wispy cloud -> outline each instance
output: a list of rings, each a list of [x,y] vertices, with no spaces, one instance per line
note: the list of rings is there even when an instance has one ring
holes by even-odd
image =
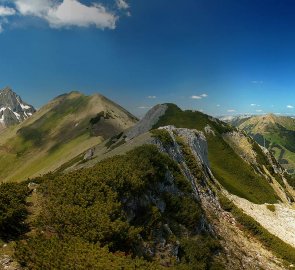
[[[118,7],[121,9],[128,9],[129,7],[129,5],[126,1],[122,0],[117,0],[116,2]]]
[[[12,8],[4,6],[0,6],[0,17],[3,17],[15,15],[16,11],[14,8]]]
[[[7,18],[8,16],[27,17],[37,17],[47,22],[51,28],[86,27],[93,26],[99,29],[116,29],[116,24],[120,16],[120,10],[124,9],[125,10],[129,8],[128,3],[124,0],[113,0],[116,4],[112,10],[107,9],[105,6],[96,2],[87,5],[78,0],[62,0],[58,1],[46,0],[6,0],[5,2],[9,6],[0,5],[0,24],[11,22]]]
[[[153,95],[151,95],[146,98],[150,99],[156,99],[157,97]]]
[[[228,109],[227,112],[232,113],[237,111],[233,109]]]
[[[251,104],[250,105],[250,106],[255,107],[260,107],[260,105],[258,104],[253,103]]]
[[[197,95],[193,95],[192,94],[191,99],[202,99],[208,97],[208,96],[205,92],[204,94]]]
[[[263,112],[264,111],[260,109],[258,110],[255,111],[259,113]]]
[[[152,107],[148,106],[139,106],[136,108],[141,109],[150,109]]]
[[[202,99],[202,97],[200,96],[194,95],[190,97],[193,99]]]
[[[295,107],[292,105],[287,105],[286,107],[289,109],[293,109]]]

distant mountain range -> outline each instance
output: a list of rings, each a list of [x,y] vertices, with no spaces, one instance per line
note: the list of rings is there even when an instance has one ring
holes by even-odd
[[[269,115],[254,116],[242,118],[236,117],[227,122],[244,131],[249,135],[255,139],[260,145],[265,147],[271,151],[274,155],[280,164],[290,173],[294,173],[295,165],[295,119],[292,117],[273,115],[275,114],[267,114]]]

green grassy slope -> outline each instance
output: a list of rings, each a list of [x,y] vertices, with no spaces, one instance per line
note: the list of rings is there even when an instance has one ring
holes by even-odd
[[[224,141],[221,135],[225,132],[232,131],[231,127],[216,119],[214,119],[200,112],[188,111],[183,111],[174,104],[169,104],[168,108],[165,114],[160,118],[158,122],[154,127],[155,128],[166,125],[173,125],[179,128],[192,128],[202,130],[208,125],[215,131],[215,137],[211,134],[206,135],[208,141],[209,159],[212,170],[215,176],[228,191],[234,194],[247,199],[255,203],[273,203],[277,202],[277,197],[274,190],[265,178],[254,171],[252,167],[236,154],[232,148]]]
[[[30,118],[18,126],[13,127],[3,132],[0,137],[0,181],[21,180],[51,171],[59,167],[64,163],[104,140],[133,125],[137,121],[134,117],[112,102],[100,95],[86,96],[77,92],[71,92],[71,93],[59,96],[38,111]]]

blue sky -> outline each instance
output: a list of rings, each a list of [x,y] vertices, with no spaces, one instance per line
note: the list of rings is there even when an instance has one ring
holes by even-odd
[[[295,2],[284,0],[128,0],[85,1],[80,0],[0,0],[0,86],[9,85],[28,102],[39,107],[61,93],[76,90],[89,94],[99,92],[122,105],[136,115],[141,116],[156,103],[173,102],[184,108],[200,110],[213,115],[222,115],[242,113],[270,113],[295,114],[295,33]]]

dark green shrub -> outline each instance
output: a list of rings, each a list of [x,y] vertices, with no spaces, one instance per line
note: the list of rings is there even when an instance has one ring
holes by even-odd
[[[26,203],[26,198],[28,194],[28,189],[25,185],[16,183],[4,183],[0,185],[0,238],[5,240],[16,237],[23,232],[26,228],[23,222],[27,216]]]
[[[181,241],[180,254],[179,253],[181,262],[178,268],[181,269],[189,269],[200,270],[213,269],[217,269],[217,263],[214,263],[214,255],[220,251],[221,251],[221,247],[218,240],[208,236],[199,235],[193,239],[186,239]],[[224,269],[223,265],[219,264],[220,269]]]
[[[144,270],[157,269],[162,269],[162,267],[155,263],[151,263],[138,258],[133,258],[121,252],[112,253],[105,247],[103,248],[96,244],[89,243],[84,241],[79,238],[69,237],[62,239],[54,236],[47,238],[43,236],[37,236],[25,241],[20,241],[17,246],[15,257],[20,262],[21,266],[31,270],[67,270],[71,269],[80,270],[99,270],[104,269],[108,270],[117,269],[140,269]]]

